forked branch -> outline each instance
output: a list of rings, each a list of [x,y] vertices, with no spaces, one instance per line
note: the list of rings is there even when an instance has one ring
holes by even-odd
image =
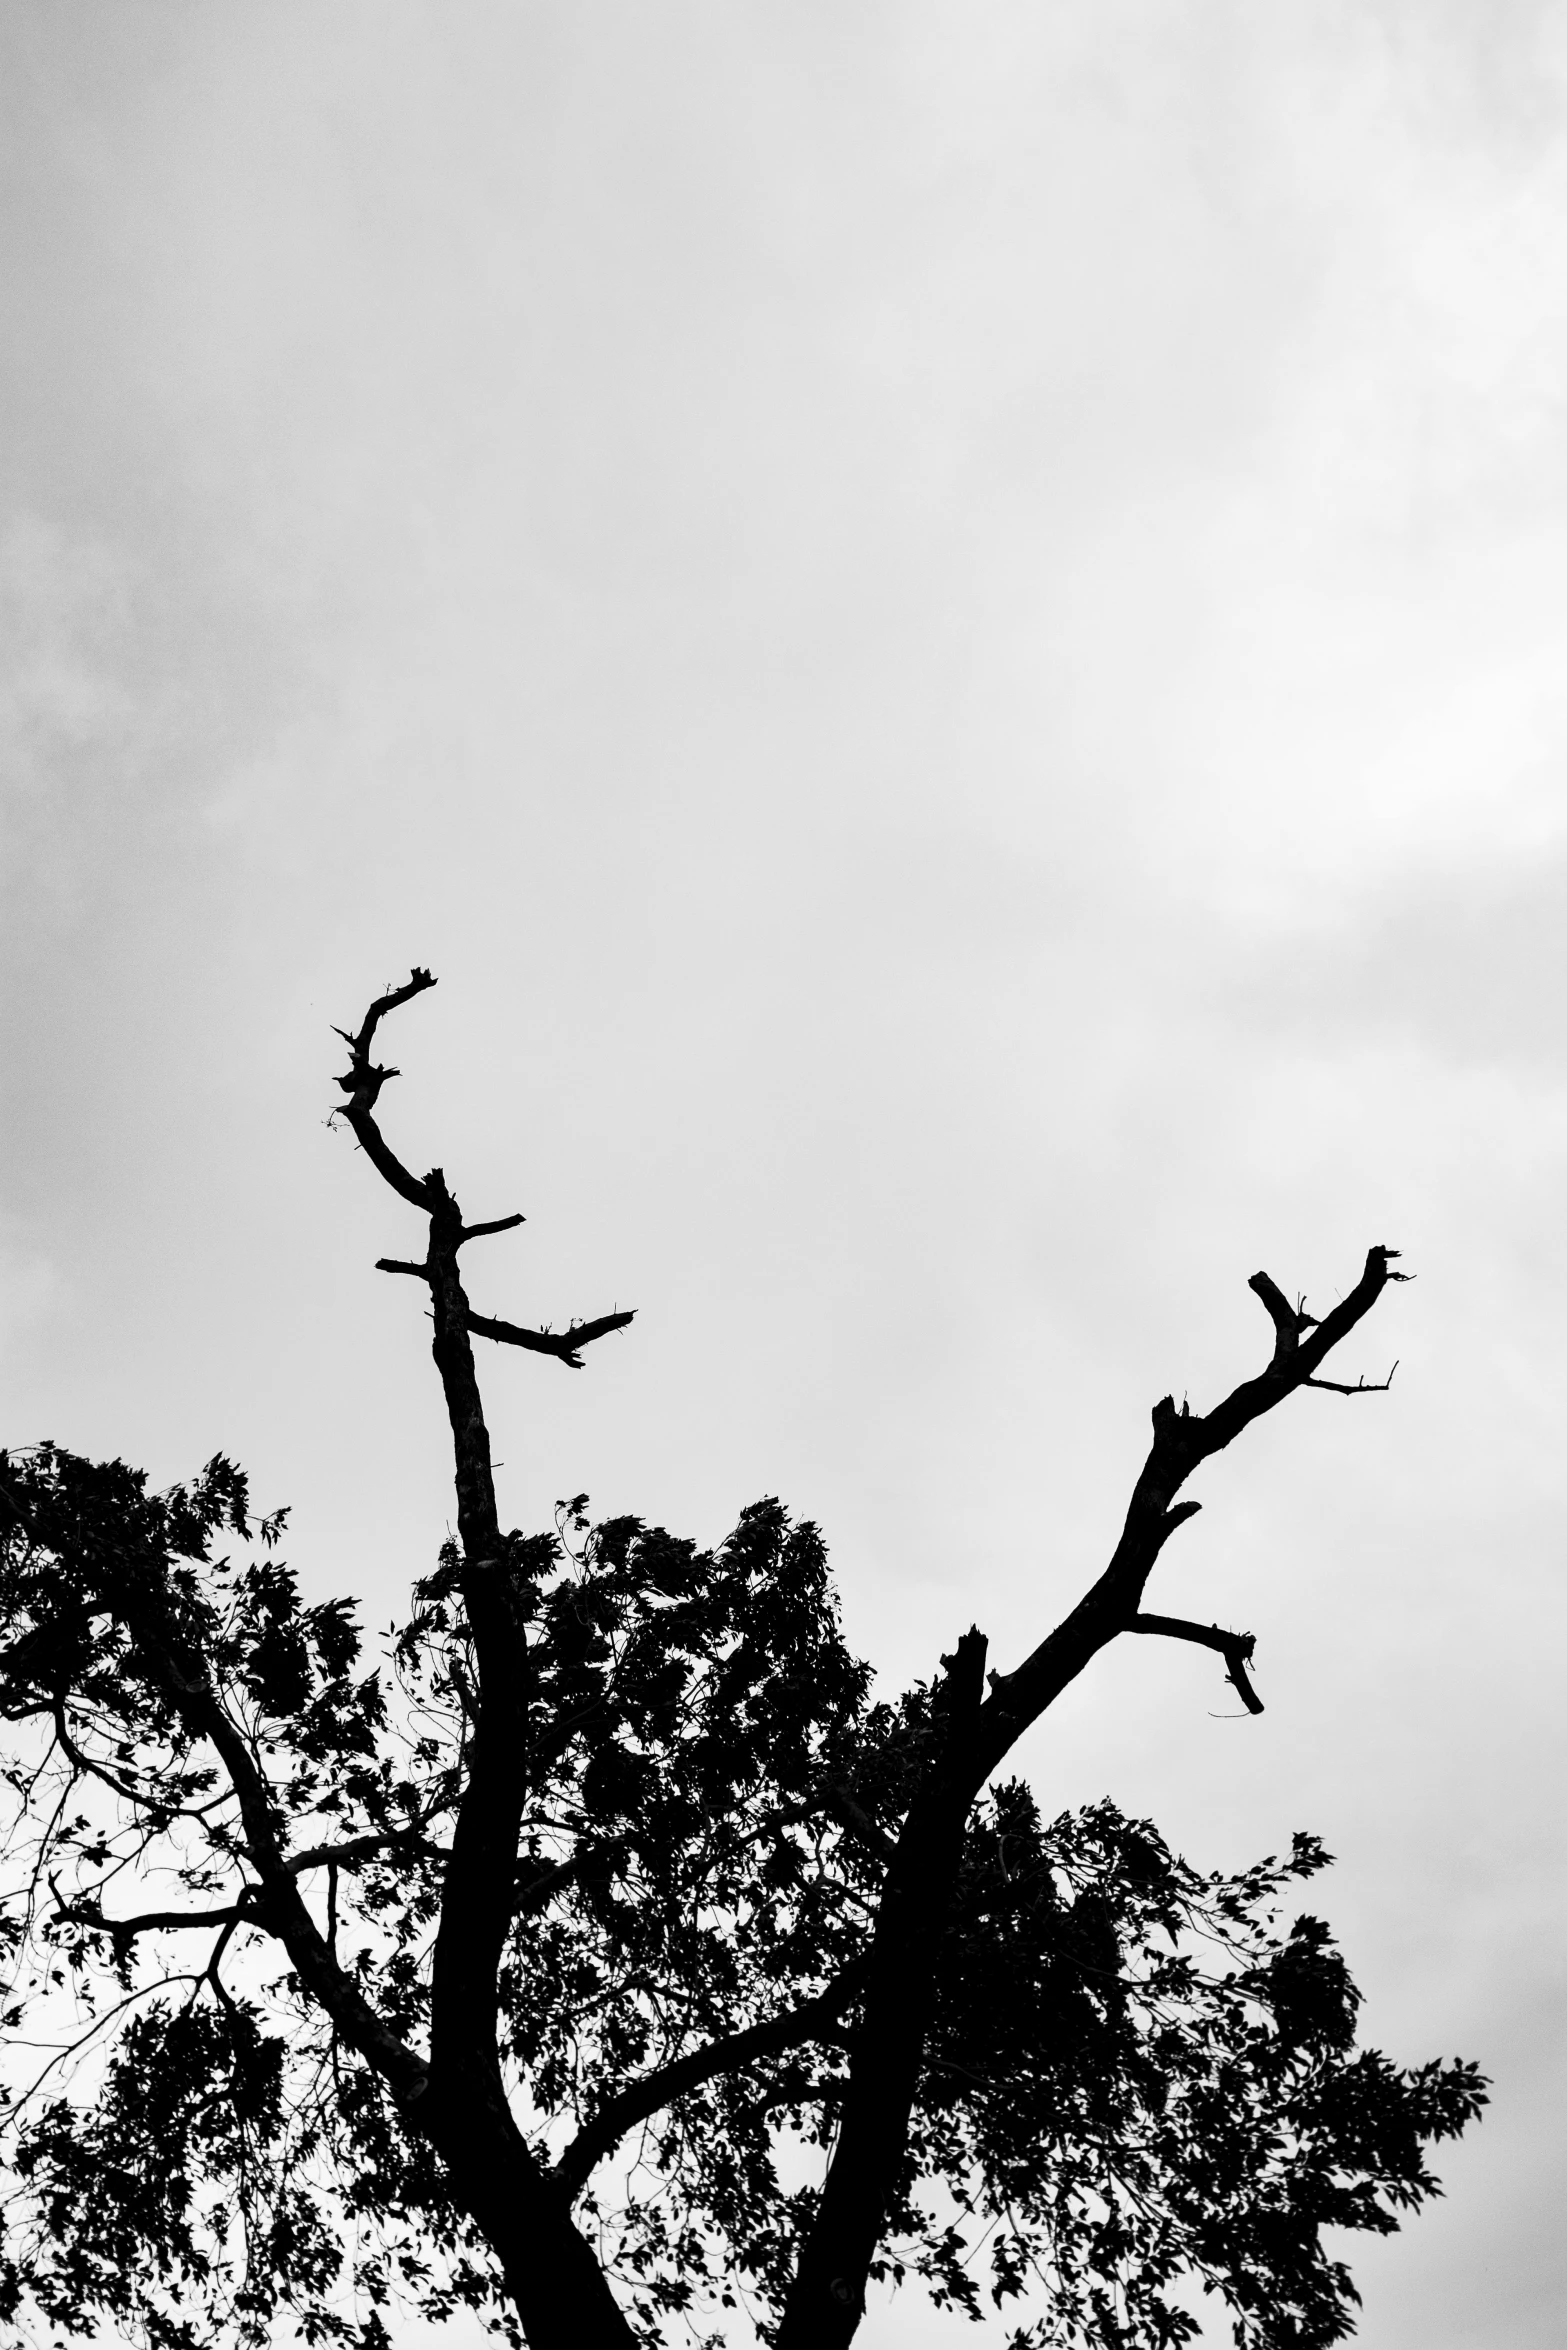
[[[382,1088],[399,1070],[372,1062],[371,1049],[381,1022],[389,1014],[437,984],[434,974],[415,966],[407,983],[382,995],[369,1008],[358,1030],[334,1029],[350,1049],[350,1068],[337,1082],[346,1097],[342,1113],[364,1151],[393,1190],[431,1218],[430,1252],[424,1262],[386,1257],[376,1261],[379,1270],[424,1280],[441,1298],[448,1321],[457,1321],[464,1331],[551,1357],[574,1369],[583,1368],[581,1348],[630,1325],[634,1311],[620,1311],[571,1324],[561,1333],[473,1313],[456,1277],[457,1252],[470,1240],[514,1230],[526,1220],[520,1212],[467,1224],[440,1168],[416,1178],[386,1143],[374,1114]]]
[[[1287,1298],[1264,1270],[1250,1277],[1248,1285],[1260,1299],[1274,1323],[1276,1335],[1274,1364],[1284,1361],[1296,1351],[1301,1337],[1307,1329],[1317,1327],[1317,1318],[1305,1313],[1303,1300],[1292,1308]]]

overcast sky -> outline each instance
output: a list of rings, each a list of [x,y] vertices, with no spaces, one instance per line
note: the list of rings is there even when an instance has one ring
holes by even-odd
[[[442,983],[399,1021],[385,1125],[416,1167],[440,1160],[472,1214],[529,1216],[473,1264],[476,1304],[524,1321],[640,1309],[578,1376],[508,1352],[484,1363],[509,1515],[531,1525],[576,1489],[711,1541],[765,1491],[824,1524],[855,1641],[898,1683],[977,1617],[1007,1668],[1104,1563],[1163,1391],[1203,1407],[1265,1360],[1272,1334],[1244,1283],[1260,1265],[1321,1311],[1386,1240],[1415,1272],[1345,1349],[1344,1372],[1399,1376],[1371,1401],[1307,1394],[1202,1473],[1203,1516],[1164,1554],[1152,1604],[1255,1630],[1264,1718],[1242,1720],[1211,1656],[1124,1642],[1031,1735],[1022,1758],[1048,1810],[1109,1793],[1205,1865],[1243,1864],[1309,1826],[1340,1859],[1314,1890],[1367,1993],[1366,2034],[1403,2061],[1462,2052],[1496,2075],[1493,2112],[1443,2168],[1449,2199],[1392,2243],[1358,2250],[1366,2350],[1555,2350],[1563,2296],[1562,1538],[1567,817],[1567,12],[1518,0],[560,5],[12,0],[0,17],[3,933],[0,1428],[183,1473],[223,1447],[296,1516],[295,1562],[385,1623],[448,1520],[443,1420],[416,1289],[371,1269],[418,1229],[327,1117],[341,1024],[417,960]],[[912,2303],[866,2327],[868,2350],[936,2341]]]

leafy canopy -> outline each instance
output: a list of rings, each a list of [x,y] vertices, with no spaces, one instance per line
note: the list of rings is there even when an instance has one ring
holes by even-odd
[[[476,1669],[450,1545],[370,1667],[348,1602],[307,1603],[276,1553],[283,1517],[254,1521],[242,1473],[218,1458],[191,1485],[155,1495],[140,1473],[45,1446],[0,1461],[8,1520],[0,1566],[0,1712],[8,1723],[9,1870],[0,1922],[8,1986],[0,2316],[6,2339],[117,2326],[161,2350],[261,2341],[281,2318],[307,2340],[379,2343],[399,2301],[438,2318],[467,2309],[519,2340],[492,2258],[449,2197],[438,2162],[288,1966],[250,1860],[233,1774],[170,1699],[171,1668],[207,1686],[263,1778],[290,1866],[330,1946],[397,2034],[422,2042],[446,1845],[465,1775]],[[499,2015],[507,2088],[522,2129],[570,2188],[645,2339],[710,2338],[740,2310],[768,2334],[814,2206],[846,2074],[857,1982],[889,1847],[941,1724],[932,1687],[883,1703],[844,1644],[820,1535],[766,1500],[713,1552],[627,1517],[592,1526],[579,1496],[549,1536],[510,1536],[507,1567],[529,1625],[535,1746]],[[1357,1995],[1325,1925],[1278,1905],[1326,1862],[1312,1838],[1236,1877],[1200,1873],[1108,1802],[1048,1822],[1020,1780],[992,1788],[970,1817],[902,2182],[876,2274],[918,2277],[938,2302],[976,2316],[1043,2286],[1048,2317],[1016,2326],[1014,2344],[1177,2345],[1198,2329],[1171,2289],[1185,2276],[1224,2298],[1242,2350],[1311,2350],[1347,2332],[1355,2291],[1323,2228],[1387,2232],[1436,2189],[1423,2152],[1473,2118],[1484,2088],[1468,2064],[1401,2069],[1355,2043]]]

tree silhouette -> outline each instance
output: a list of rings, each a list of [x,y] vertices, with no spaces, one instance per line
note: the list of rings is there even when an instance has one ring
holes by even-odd
[[[1301,1388],[1331,1386],[1320,1366],[1399,1275],[1377,1246],[1352,1292],[1320,1322],[1255,1275],[1276,1336],[1270,1363],[1204,1415],[1162,1400],[1114,1556],[1078,1604],[1011,1673],[987,1672],[984,1636],[968,1630],[929,1681],[888,1704],[843,1643],[819,1533],[765,1500],[711,1553],[629,1517],[593,1525],[579,1495],[545,1535],[501,1528],[472,1337],[581,1363],[583,1348],[632,1320],[620,1311],[551,1334],[473,1312],[460,1275],[461,1249],[522,1219],[467,1224],[440,1168],[415,1178],[380,1133],[379,1025],[435,982],[418,969],[350,1034],[342,1114],[379,1175],[427,1220],[426,1256],[381,1265],[424,1283],[453,1444],[458,1524],[380,1663],[366,1669],[350,1602],[306,1603],[229,1461],[164,1494],[137,1472],[42,1445],[0,1460],[0,1709],[11,1726],[6,2032],[13,2039],[0,2317],[16,2338],[113,2326],[163,2350],[263,2340],[283,2317],[309,2342],[387,2343],[384,2310],[470,2311],[535,2350],[720,2338],[733,2310],[786,2350],[849,2342],[871,2277],[918,2275],[939,2304],[974,2316],[1043,2286],[1049,2316],[1011,2332],[1019,2344],[1176,2345],[1198,2329],[1171,2289],[1185,2276],[1224,2298],[1240,2345],[1308,2350],[1348,2331],[1355,2290],[1323,2229],[1388,2230],[1436,2190],[1423,2151],[1477,2113],[1484,2086],[1466,2063],[1400,2069],[1355,2043],[1356,1992],[1324,1926],[1277,1904],[1326,1860],[1313,1839],[1234,1877],[1196,1872],[1108,1802],[1047,1822],[1023,1782],[995,1778],[1020,1734],[1121,1633],[1171,1636],[1211,1647],[1252,1712],[1251,1637],[1141,1610],[1150,1570],[1195,1503],[1176,1498],[1195,1469]]]

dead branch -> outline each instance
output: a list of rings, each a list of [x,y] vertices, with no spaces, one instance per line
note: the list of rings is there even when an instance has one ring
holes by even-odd
[[[378,1095],[392,1072],[375,1066],[369,1052],[380,1019],[434,983],[430,973],[415,968],[406,987],[379,998],[349,1043],[351,1068],[338,1082],[348,1100],[343,1115],[387,1184],[429,1218],[424,1266],[388,1258],[385,1269],[422,1278],[428,1286],[434,1355],[452,1434],[460,1583],[476,1669],[474,1690],[460,1690],[467,1722],[464,1744],[466,1776],[454,1819],[432,1957],[429,2070],[409,2101],[411,2113],[451,2167],[471,2180],[468,2206],[509,2268],[528,2276],[574,2274],[606,2341],[630,2339],[602,2272],[517,2128],[506,2102],[497,2041],[497,1990],[502,1954],[513,1924],[518,1853],[538,1744],[531,1709],[528,1597],[512,1570],[498,1515],[489,1432],[474,1363],[472,1336],[485,1335],[580,1367],[580,1347],[631,1321],[630,1313],[575,1325],[557,1336],[475,1316],[460,1278],[459,1252],[467,1239],[514,1227],[520,1216],[469,1225],[440,1168],[416,1180],[381,1138],[375,1115]]]
[[[1274,1362],[1286,1360],[1295,1350],[1304,1331],[1317,1325],[1314,1318],[1305,1313],[1303,1302],[1294,1308],[1265,1271],[1259,1271],[1250,1278],[1248,1285],[1262,1302],[1274,1323],[1276,1335]]]
[[[980,1789],[1024,1733],[1107,1644],[1127,1630],[1161,1632],[1219,1649],[1248,1711],[1262,1710],[1248,1677],[1252,1638],[1140,1613],[1143,1591],[1166,1541],[1196,1506],[1175,1498],[1196,1469],[1318,1374],[1326,1357],[1370,1310],[1394,1273],[1394,1249],[1371,1247],[1356,1287],[1320,1320],[1290,1302],[1265,1272],[1249,1282],[1275,1326],[1273,1356],[1263,1373],[1242,1382],[1205,1415],[1164,1396],[1152,1409],[1153,1445],[1133,1486],[1123,1529],[1107,1566],[1073,1609],[1010,1675],[990,1674],[988,1697],[978,1687],[984,1644],[975,1633],[960,1643],[936,1702],[945,1735],[905,1815],[881,1894],[837,2142],[778,2335],[780,2350],[837,2350],[855,2331],[864,2284],[905,2157],[909,2114],[931,2010],[942,1927],[961,1858],[964,1822]]]
[[[1073,1610],[1010,1676],[996,1676],[968,1758],[974,1793],[1026,1728],[1107,1642],[1131,1625],[1140,1608],[1143,1588],[1169,1535],[1192,1507],[1173,1498],[1198,1467],[1225,1448],[1253,1422],[1315,1379],[1326,1356],[1369,1312],[1389,1281],[1409,1278],[1391,1269],[1397,1251],[1381,1244],[1369,1249],[1361,1278],[1347,1296],[1320,1320],[1302,1314],[1266,1274],[1254,1275],[1249,1284],[1270,1315],[1275,1331],[1274,1356],[1262,1374],[1242,1382],[1207,1414],[1195,1414],[1166,1396],[1152,1408],[1153,1444],[1133,1489],[1121,1537],[1105,1570]]]
[[[1309,1378],[1304,1384],[1309,1387],[1350,1395],[1386,1392],[1390,1387],[1399,1362],[1396,1358],[1386,1379],[1381,1382],[1368,1382],[1363,1376],[1353,1385],[1317,1378]]]
[[[474,1238],[502,1233],[518,1227],[527,1220],[522,1213],[516,1212],[501,1218],[464,1226],[458,1240],[459,1247]]]
[[[191,1912],[174,1910],[147,1912],[124,1918],[111,1918],[92,1905],[58,1902],[53,1916],[57,1922],[76,1924],[88,1929],[105,1933],[117,1942],[129,1941],[149,1931],[173,1931],[208,1925],[248,1921],[249,1913],[238,1904]]]
[[[429,1177],[422,1183],[400,1162],[381,1136],[373,1112],[384,1084],[400,1073],[394,1068],[376,1065],[370,1061],[370,1048],[382,1018],[438,983],[429,971],[415,967],[404,987],[389,991],[370,1006],[358,1031],[334,1030],[350,1047],[350,1069],[336,1081],[347,1097],[342,1113],[366,1154],[389,1185],[410,1203],[428,1211],[435,1205]]]
[[[1247,1671],[1255,1646],[1255,1635],[1226,1632],[1216,1625],[1207,1627],[1184,1619],[1140,1612],[1127,1628],[1133,1633],[1166,1636],[1200,1644],[1221,1654],[1226,1659],[1227,1675],[1251,1713],[1262,1714],[1264,1708],[1249,1679]]]
[[[502,1320],[469,1312],[466,1317],[466,1328],[493,1341],[552,1356],[574,1370],[584,1367],[578,1349],[606,1335],[629,1326],[634,1318],[634,1311],[617,1312],[585,1322],[573,1324],[561,1333],[523,1328]]]
[[[495,1317],[486,1317],[466,1308],[463,1327],[474,1334],[557,1359],[572,1369],[584,1368],[578,1349],[604,1336],[629,1326],[635,1317],[633,1311],[619,1311],[584,1322],[573,1323],[563,1332],[526,1328]],[[430,1263],[384,1258],[376,1260],[376,1269],[432,1282],[435,1276]],[[460,1237],[472,1237],[470,1231]]]

